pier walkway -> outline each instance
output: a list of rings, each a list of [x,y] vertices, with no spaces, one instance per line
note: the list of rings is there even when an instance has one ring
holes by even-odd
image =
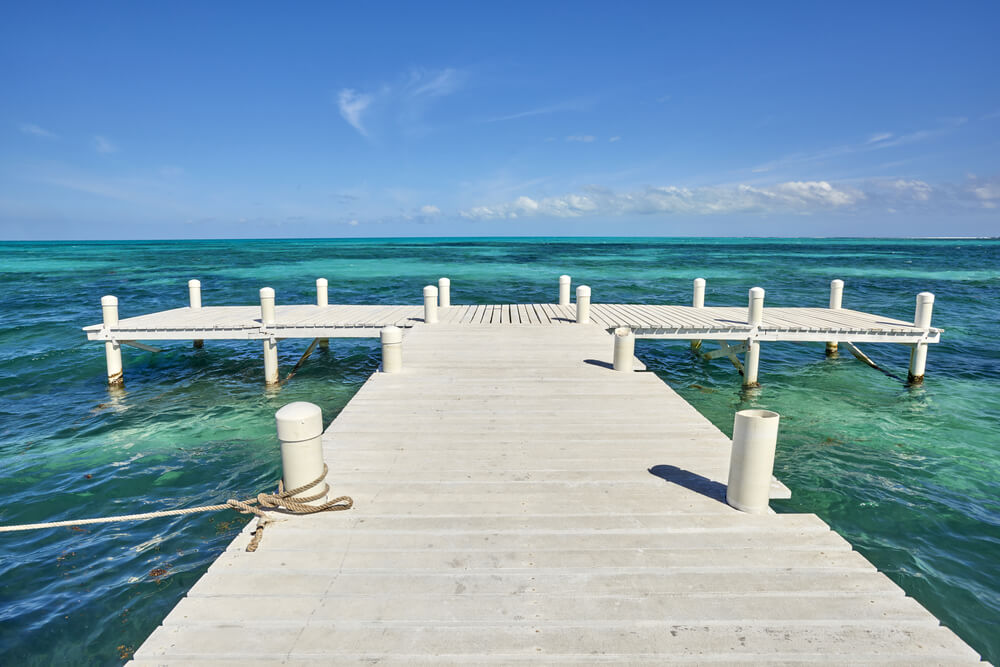
[[[612,345],[605,326],[665,324],[648,309],[607,314],[594,305],[591,325],[542,326],[574,321],[572,309],[474,306],[443,309],[439,324],[423,325],[419,309],[341,318],[375,328],[391,323],[406,326],[401,373],[375,373],[327,429],[323,439],[332,495],[351,495],[356,503],[351,511],[295,517],[268,526],[258,552],[244,552],[253,524],[241,533],[136,653],[133,665],[411,663],[752,663],[911,664],[975,662],[977,655],[814,515],[745,515],[724,503],[731,442],[653,373],[611,371]],[[260,330],[259,309],[233,310],[228,332]],[[309,315],[304,306],[300,316],[279,312],[275,322],[303,328]],[[912,328],[912,324],[866,321],[868,331]],[[131,331],[123,319],[116,333],[164,331],[148,321]],[[733,328],[746,327],[745,309],[739,318],[720,313]],[[304,333],[310,337],[338,335],[329,327]],[[208,339],[214,323],[208,321],[197,337]],[[788,495],[776,481],[773,495]]]

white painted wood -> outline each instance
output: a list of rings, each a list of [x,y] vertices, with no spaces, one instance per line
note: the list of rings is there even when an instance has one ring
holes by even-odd
[[[576,315],[576,322],[579,324],[586,324],[590,322],[591,290],[589,286],[582,285],[577,288]]]
[[[558,303],[561,306],[570,306],[570,301],[571,277],[568,275],[561,275],[559,278]]]
[[[284,488],[289,491],[305,485],[322,476],[324,467],[324,458],[322,446],[323,423],[321,409],[312,403],[304,402],[293,402],[284,406],[276,412],[275,417],[282,464],[282,479]],[[314,488],[290,497],[294,500],[313,506],[321,505],[327,501],[327,495],[325,491]]]
[[[614,331],[613,367],[615,371],[630,372],[633,370],[633,365],[635,342],[635,338],[630,328],[622,327]]]
[[[726,499],[728,504],[741,511],[753,514],[762,514],[769,511],[770,484],[772,476],[775,457],[778,428],[780,419],[777,412],[758,409],[750,409],[737,412],[734,419],[732,452],[728,477]]]
[[[119,341],[110,338],[111,332],[118,327],[119,322],[118,305],[118,299],[110,294],[101,298],[103,322],[103,331],[108,337],[105,347],[107,377],[109,386],[118,386],[123,384],[123,359]]]
[[[442,308],[448,308],[451,306],[450,295],[450,279],[446,277],[441,277],[438,282],[438,286],[439,306]]]
[[[913,345],[911,352],[908,379],[910,383],[917,384],[923,382],[925,373],[927,354],[927,343],[922,340]],[[934,295],[929,292],[923,292],[917,295],[914,322],[914,326],[925,331],[930,329],[934,299]]]
[[[402,330],[394,326],[390,326],[382,329],[380,333],[382,361],[382,372],[387,373],[399,373],[402,369]]]

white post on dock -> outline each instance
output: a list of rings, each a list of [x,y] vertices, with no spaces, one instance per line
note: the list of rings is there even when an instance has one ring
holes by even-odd
[[[275,416],[282,461],[282,482],[284,488],[290,490],[307,484],[321,477],[324,471],[324,462],[322,448],[323,421],[321,409],[316,405],[306,402],[295,402],[284,406],[277,411]],[[326,502],[329,489],[324,483],[320,486],[307,490],[290,498],[309,505],[317,506]]]
[[[759,343],[756,339],[756,329],[762,322],[765,289],[758,287],[754,287],[749,290],[748,324],[755,329],[748,340],[744,367],[743,388],[749,388],[758,387],[759,360],[760,348]]]
[[[450,308],[450,279],[445,277],[441,277],[438,282],[439,304],[439,308]]]
[[[706,282],[705,278],[696,278],[693,282],[693,293],[692,306],[695,308],[704,308],[704,302]],[[691,350],[697,353],[701,350],[702,340],[691,340],[690,344]]]
[[[425,324],[433,324],[438,322],[438,288],[432,285],[429,285],[423,288],[424,308],[424,320]]]
[[[328,306],[328,280],[325,278],[318,278],[316,282],[317,302],[317,306],[322,307]],[[329,349],[329,338],[320,338],[318,341],[318,346],[322,349]]]
[[[920,342],[913,345],[911,352],[908,376],[908,384],[919,384],[923,382],[925,373],[927,354],[927,342]],[[914,322],[914,326],[926,331],[930,328],[934,299],[934,294],[929,292],[920,292],[916,298],[916,306]]]
[[[630,327],[620,327],[615,329],[614,334],[614,343],[613,366],[615,371],[631,372],[633,368],[635,341],[634,333]]]
[[[269,385],[277,384],[279,380],[278,371],[278,357],[277,340],[273,335],[269,335],[263,342],[265,383]],[[261,318],[262,327],[274,326],[275,322],[275,291],[269,287],[260,288]]]
[[[585,285],[581,285],[577,289],[576,297],[577,301],[576,305],[577,309],[576,319],[577,323],[584,324],[590,322],[591,288]]]
[[[387,373],[397,373],[401,371],[402,367],[402,329],[395,326],[388,326],[381,329],[380,334],[382,358],[382,372]]]
[[[115,340],[107,340],[105,345],[108,385],[117,386],[123,385],[123,364],[120,344]],[[110,330],[118,325],[119,321],[118,306],[118,299],[114,296],[108,295],[101,298],[103,321],[105,333],[110,334]]]
[[[737,412],[735,416],[731,456],[726,497],[727,504],[739,510],[753,514],[767,513],[770,496],[770,488],[775,456],[778,427],[780,418],[778,413],[759,409],[750,409]]]
[[[842,307],[842,301],[844,281],[839,279],[831,280],[830,289],[829,308],[833,310],[840,310]],[[838,357],[838,346],[837,342],[827,342],[825,353],[827,357]]]
[[[191,310],[200,310],[202,306],[201,295],[201,285],[200,281],[196,279],[188,280],[189,298],[189,302]],[[200,339],[195,339],[193,342],[193,347],[199,349],[203,347],[204,341]]]
[[[558,291],[559,298],[558,302],[560,306],[568,306],[570,302],[571,276],[567,275],[561,275],[559,278],[559,293]]]

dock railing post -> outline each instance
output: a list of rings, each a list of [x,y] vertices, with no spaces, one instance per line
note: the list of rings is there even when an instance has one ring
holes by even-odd
[[[748,324],[752,327],[751,336],[748,340],[744,367],[743,388],[749,388],[758,387],[759,360],[760,348],[756,330],[762,322],[764,297],[765,293],[764,288],[754,287],[749,290]]]
[[[113,386],[123,385],[123,365],[121,348],[119,342],[115,340],[107,340],[105,345],[108,385]],[[118,306],[118,298],[109,294],[101,298],[103,322],[105,333],[110,335],[110,330],[118,325],[119,321]]]
[[[192,310],[200,310],[202,306],[201,295],[201,285],[200,281],[196,279],[188,280],[189,298],[189,305]],[[195,339],[193,342],[193,347],[199,349],[203,347],[204,341],[200,339]]]
[[[923,382],[925,373],[927,354],[927,342],[920,342],[913,345],[911,351],[908,378],[908,384],[919,384]],[[930,329],[934,300],[934,294],[929,292],[922,292],[916,296],[916,306],[914,322],[914,327],[922,329],[926,332]]]
[[[570,305],[570,300],[571,278],[569,275],[561,275],[559,279],[558,304],[561,306],[566,306]]]
[[[591,291],[591,287],[582,285],[577,288],[576,300],[576,322],[582,324],[590,323]]]
[[[693,293],[692,306],[695,308],[704,308],[704,301],[706,282],[705,278],[696,278],[693,282]],[[696,353],[700,351],[702,344],[702,340],[691,340],[690,345],[692,351]]]
[[[778,413],[759,409],[750,409],[737,412],[734,419],[733,437],[726,500],[730,506],[747,513],[760,514],[767,512],[770,495],[770,488],[775,456],[778,427],[780,418]]]
[[[397,373],[401,371],[402,367],[402,329],[395,326],[388,326],[381,329],[380,334],[382,361],[382,372],[387,373]]]
[[[429,285],[423,288],[424,308],[424,320],[425,324],[433,324],[438,322],[438,290],[434,285]]]
[[[450,308],[450,279],[446,277],[441,277],[438,282],[439,308]]]
[[[294,402],[281,407],[275,414],[277,433],[281,451],[283,488],[290,490],[305,485],[323,476],[325,463],[323,458],[322,443],[323,423],[321,409],[316,405],[306,402]],[[315,487],[290,498],[309,505],[318,506],[326,502],[329,489],[324,483],[323,491],[319,494]]]
[[[279,380],[278,373],[278,357],[277,340],[271,333],[263,341],[265,383],[269,385],[277,384]],[[261,318],[262,327],[269,327],[275,325],[275,291],[269,287],[260,288]]]
[[[328,307],[328,280],[325,278],[318,278],[316,282],[317,302],[317,306],[322,307]],[[320,338],[318,342],[319,349],[329,349],[329,338]]]
[[[614,334],[614,343],[613,366],[615,371],[631,372],[633,368],[635,341],[634,333],[630,327],[620,327],[615,329]]]
[[[839,279],[831,280],[830,290],[829,308],[833,310],[840,310],[842,307],[842,301],[844,281]],[[838,356],[838,342],[827,342],[825,353],[827,357],[834,358]]]

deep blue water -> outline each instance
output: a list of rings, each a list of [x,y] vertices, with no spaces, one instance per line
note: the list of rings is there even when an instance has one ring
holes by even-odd
[[[87,342],[79,327],[100,322],[100,296],[118,295],[122,317],[186,305],[188,278],[201,279],[205,304],[256,304],[260,286],[273,286],[281,303],[312,303],[316,276],[330,279],[330,303],[419,303],[421,286],[450,276],[453,303],[552,302],[562,272],[593,287],[595,302],[689,303],[693,277],[708,279],[707,305],[745,305],[748,287],[762,285],[768,306],[826,306],[830,279],[845,279],[844,306],[912,321],[916,292],[936,293],[934,324],[947,329],[940,344],[931,346],[926,384],[913,389],[848,357],[826,360],[822,344],[764,344],[760,391],[744,394],[728,361],[698,361],[683,343],[639,341],[636,354],[727,434],[736,410],[755,405],[782,413],[776,474],[794,491],[792,500],[773,503],[779,511],[815,513],[993,663],[1000,661],[1000,350],[1000,242],[993,240],[606,239],[463,239],[0,243],[0,525],[209,504],[271,488],[279,472],[272,414],[283,404],[299,399],[318,403],[329,422],[379,363],[375,340],[334,339],[329,353],[316,353],[292,381],[277,391],[263,388],[259,342],[210,341],[199,351],[186,342],[162,342],[158,355],[125,347],[126,387],[119,393],[105,387],[102,345]],[[134,523],[0,535],[0,652],[6,664],[120,663],[142,642],[247,520],[232,512]],[[893,345],[860,346],[879,363],[905,377],[909,348]],[[308,341],[286,341],[280,348],[283,374],[298,358]]]

